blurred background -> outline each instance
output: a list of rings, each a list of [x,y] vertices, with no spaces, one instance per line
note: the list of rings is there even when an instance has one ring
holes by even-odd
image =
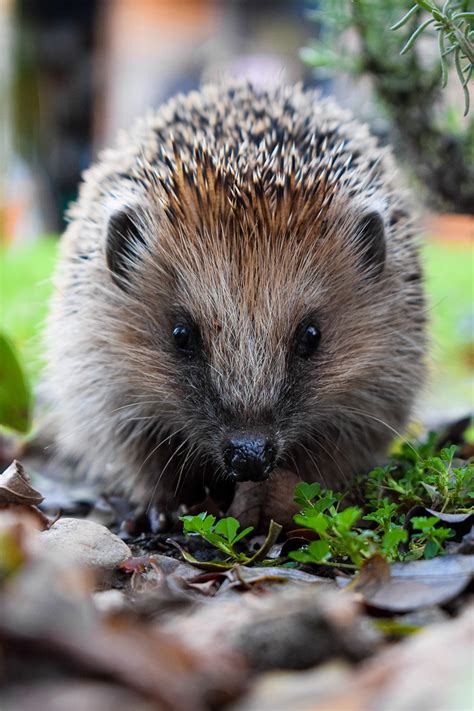
[[[441,89],[437,33],[427,30],[409,53],[400,57],[401,46],[422,18],[418,13],[397,32],[388,30],[413,4],[408,0],[320,0],[75,0],[0,0],[0,329],[14,344],[32,385],[40,378],[42,363],[41,334],[59,236],[64,227],[64,211],[76,195],[81,172],[94,160],[101,148],[114,142],[117,133],[150,107],[156,107],[177,92],[190,91],[204,81],[232,75],[263,83],[300,81],[332,96],[369,124],[382,143],[393,143],[401,169],[418,202],[425,227],[424,260],[427,274],[433,337],[432,376],[417,416],[430,426],[472,410],[474,390],[474,225],[474,120],[463,116],[465,96],[453,69],[449,70],[447,88]]]

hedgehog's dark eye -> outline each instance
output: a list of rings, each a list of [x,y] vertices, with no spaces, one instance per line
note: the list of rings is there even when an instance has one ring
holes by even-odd
[[[307,359],[311,357],[316,351],[319,345],[321,338],[321,333],[318,327],[311,323],[304,323],[299,328],[296,335],[295,346],[295,352],[299,357]]]
[[[180,324],[174,326],[172,333],[172,337],[175,345],[178,350],[189,357],[193,357],[196,355],[200,342],[199,332],[197,327]]]

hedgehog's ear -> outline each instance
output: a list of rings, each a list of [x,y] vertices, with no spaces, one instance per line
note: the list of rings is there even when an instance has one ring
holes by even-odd
[[[137,255],[137,245],[144,242],[142,226],[142,221],[137,211],[129,206],[114,211],[110,216],[107,227],[106,246],[106,261],[113,279],[119,287],[126,291],[129,280],[130,268]]]
[[[361,269],[367,277],[375,279],[379,277],[384,268],[386,252],[384,223],[381,214],[376,211],[372,211],[363,215],[357,224],[355,232],[355,239],[358,247],[359,263]]]

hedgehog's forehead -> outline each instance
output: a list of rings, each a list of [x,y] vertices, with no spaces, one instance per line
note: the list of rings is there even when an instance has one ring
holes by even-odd
[[[267,216],[257,215],[250,210],[230,210],[218,219],[207,222],[203,215],[198,223],[182,218],[175,220],[170,228],[161,231],[161,255],[174,270],[189,278],[195,273],[203,284],[225,285],[232,290],[258,288],[264,283],[268,289],[273,284],[277,290],[281,287],[281,282],[292,279],[303,271],[308,270],[310,262],[316,261],[319,249],[317,227],[299,233],[286,226],[282,226],[277,212]]]
[[[276,329],[282,337],[294,321],[304,317],[309,309],[318,308],[325,290],[328,274],[323,253],[324,247],[318,248],[316,239],[304,239],[294,235],[266,231],[263,225],[251,225],[230,219],[226,224],[189,232],[187,228],[165,238],[170,241],[161,251],[173,280],[172,288],[176,303],[202,323],[219,325],[233,323],[237,329],[248,328],[259,331]]]
[[[330,247],[327,237],[328,224],[335,226],[345,198],[337,184],[328,182],[324,174],[271,173],[255,169],[235,175],[231,165],[221,169],[203,154],[199,163],[193,163],[192,169],[184,162],[177,162],[177,168],[166,178],[156,179],[154,197],[160,197],[155,213],[158,217],[157,233],[161,258],[175,275],[181,297],[192,304],[200,301],[202,311],[218,317],[233,301],[239,305],[237,313],[262,321],[264,317],[273,322],[278,317],[288,319],[290,313],[298,309],[304,292],[312,301],[312,294],[321,291],[328,263],[335,265],[341,251]],[[331,260],[325,257],[329,248]]]

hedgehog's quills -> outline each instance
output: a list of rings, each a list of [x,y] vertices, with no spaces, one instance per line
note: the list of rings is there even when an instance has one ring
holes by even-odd
[[[394,178],[390,153],[378,147],[368,131],[336,106],[296,87],[265,90],[229,83],[180,96],[121,136],[118,147],[103,153],[97,165],[87,172],[64,236],[48,330],[49,388],[53,394],[60,452],[80,460],[82,468],[147,505],[151,501],[168,511],[201,498],[206,487],[217,499],[236,481],[268,479],[276,467],[293,469],[301,479],[337,486],[381,460],[393,435],[403,429],[424,376],[425,314],[421,272],[410,214]]]

